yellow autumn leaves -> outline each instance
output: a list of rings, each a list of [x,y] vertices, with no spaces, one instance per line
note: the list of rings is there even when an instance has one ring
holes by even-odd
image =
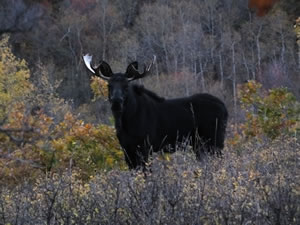
[[[18,182],[29,177],[34,179],[35,175],[47,172],[56,172],[67,169],[77,170],[82,176],[82,178],[88,178],[101,169],[110,169],[114,168],[125,169],[126,167],[123,154],[116,137],[114,127],[102,124],[98,125],[90,124],[78,119],[71,113],[71,109],[64,101],[53,94],[44,95],[36,89],[46,88],[48,91],[54,89],[49,87],[49,82],[42,74],[40,77],[40,87],[33,87],[33,84],[29,81],[30,72],[24,60],[19,60],[14,56],[8,43],[9,36],[5,36],[0,41],[0,145],[1,152],[0,157],[0,182]],[[95,97],[103,96],[107,95],[107,91],[106,84],[94,77],[91,86],[95,93]]]
[[[95,126],[91,124],[86,124],[81,120],[76,120],[70,112],[65,115],[64,121],[57,125],[54,131],[59,138],[52,140],[51,143],[55,153],[55,158],[61,162],[63,166],[67,166],[70,159],[74,160],[74,163],[80,168],[83,175],[87,177],[95,173],[96,170],[101,169],[108,169],[116,167],[122,169],[126,168],[123,158],[123,153],[121,150],[116,137],[114,128],[104,125]]]
[[[249,81],[239,87],[239,96],[241,107],[245,112],[245,120],[239,127],[245,137],[256,137],[260,138],[264,136],[274,139],[280,135],[294,134],[298,130],[300,129],[300,105],[293,94],[289,92],[287,88],[276,88],[268,90],[263,89],[261,84],[255,81]]]
[[[25,61],[18,59],[12,54],[11,49],[8,43],[9,36],[5,35],[0,41],[0,121],[4,119],[6,113],[9,108],[13,104],[29,95],[34,86],[29,82],[30,72],[27,66]]]

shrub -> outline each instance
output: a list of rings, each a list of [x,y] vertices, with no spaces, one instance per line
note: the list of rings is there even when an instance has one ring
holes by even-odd
[[[93,92],[95,96],[94,100],[98,98],[104,97],[107,98],[108,96],[108,89],[107,82],[100,78],[95,76],[94,75],[91,79],[91,83],[90,85]]]
[[[21,101],[28,97],[33,89],[32,85],[29,81],[30,73],[26,63],[24,60],[17,59],[12,53],[11,49],[8,43],[9,36],[4,35],[0,42],[0,121],[4,120],[6,115],[13,106],[17,101]]]
[[[30,177],[34,178],[42,172],[58,172],[66,169],[79,170],[81,177],[85,179],[94,174],[100,169],[108,169],[117,168],[126,169],[123,153],[116,138],[114,128],[106,125],[98,125],[86,124],[82,121],[77,119],[70,113],[66,113],[64,119],[56,125],[53,118],[40,111],[37,115],[26,114],[25,105],[20,103],[9,115],[8,122],[1,126],[1,133],[2,140],[0,145],[1,149],[0,166],[1,164],[0,176],[0,182],[6,182],[10,181],[19,182]]]
[[[67,168],[74,165],[80,170],[82,176],[88,177],[94,174],[99,169],[111,169],[116,167],[122,169],[126,168],[125,164],[124,157],[115,134],[115,129],[106,125],[101,125],[95,126],[91,124],[85,124],[83,121],[75,119],[72,114],[68,113],[65,117],[64,121],[59,124],[55,127],[54,133],[57,138],[54,138],[50,143],[54,150],[53,155],[55,161],[53,161],[54,165],[57,164],[61,167]]]
[[[52,84],[48,79],[42,66],[40,66],[39,77],[39,81],[34,81],[34,86],[29,80],[30,74],[25,61],[17,60],[12,53],[8,44],[8,36],[0,41],[0,153],[0,183],[16,183],[30,178],[35,179],[40,173],[57,172],[68,169],[71,170],[76,170],[81,174],[81,178],[87,178],[96,173],[98,169],[126,168],[123,153],[119,145],[116,137],[114,128],[110,126],[101,124],[95,125],[85,123],[72,114],[68,103],[56,96],[55,91],[59,84]],[[94,79],[92,83],[95,86],[98,80]]]
[[[272,139],[274,139],[281,134],[295,134],[300,128],[299,124],[300,120],[300,104],[296,100],[295,96],[285,88],[276,88],[268,90],[264,90],[261,84],[254,81],[250,81],[239,88],[239,96],[241,104],[241,108],[246,112],[246,121],[240,127],[245,137],[259,137],[266,136]]]
[[[39,178],[35,183],[24,183],[12,188],[2,187],[0,198],[0,224],[17,224],[21,223],[38,224],[292,224],[300,224],[300,181],[299,176],[300,172],[299,153],[300,144],[299,139],[282,137],[274,140],[270,140],[259,143],[254,140],[244,145],[241,154],[237,155],[235,149],[225,148],[223,158],[206,157],[200,163],[192,153],[179,151],[171,155],[169,161],[161,160],[155,155],[151,167],[151,173],[136,171],[129,171],[113,170],[97,174],[85,183],[79,179],[80,175],[76,171]]]

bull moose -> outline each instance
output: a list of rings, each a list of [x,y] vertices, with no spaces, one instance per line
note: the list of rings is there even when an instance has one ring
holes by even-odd
[[[92,56],[88,54],[83,56],[84,63],[90,72],[108,82],[109,100],[115,121],[115,125],[117,136],[124,153],[127,165],[131,169],[144,166],[152,152],[163,151],[174,151],[176,144],[183,141],[188,140],[197,155],[205,149],[209,152],[216,152],[221,153],[221,150],[224,146],[224,139],[228,115],[226,107],[222,101],[212,95],[204,93],[200,94],[196,94],[186,98],[168,99],[161,97],[140,85],[132,84],[131,81],[139,79],[148,75],[156,56],[147,68],[145,65],[143,73],[138,72],[138,62],[129,63],[125,73],[113,73],[108,63],[101,60],[97,67],[92,65]],[[197,143],[200,140],[202,142],[200,149]]]

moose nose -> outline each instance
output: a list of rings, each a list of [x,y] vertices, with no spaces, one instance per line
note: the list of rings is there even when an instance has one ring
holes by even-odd
[[[111,102],[116,103],[122,103],[123,101],[123,97],[119,96],[112,96],[111,98]]]
[[[122,112],[123,108],[123,98],[121,97],[113,97],[110,99],[111,103],[111,108],[113,112]]]
[[[124,99],[123,100],[123,95],[121,90],[119,88],[115,88],[111,93],[111,94],[110,98],[111,102],[118,103],[122,103]]]

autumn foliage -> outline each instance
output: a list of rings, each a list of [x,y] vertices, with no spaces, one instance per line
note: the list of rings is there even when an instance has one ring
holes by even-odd
[[[285,88],[276,88],[268,90],[263,89],[260,83],[254,81],[250,81],[245,84],[240,86],[239,92],[239,96],[241,104],[241,108],[245,111],[245,122],[240,127],[244,137],[261,137],[265,136],[274,140],[277,136],[292,134],[296,135],[299,133],[300,125],[300,105],[297,101],[294,95]]]
[[[279,139],[274,142],[266,141],[262,144],[255,141],[249,142],[243,146],[243,150],[240,155],[233,149],[225,147],[223,158],[207,158],[199,163],[192,152],[177,152],[171,156],[170,161],[161,161],[156,156],[152,162],[152,172],[145,175],[142,171],[128,171],[114,170],[91,177],[88,182],[82,182],[76,172],[70,173],[66,172],[60,175],[54,174],[45,178],[40,178],[33,183],[23,183],[13,188],[4,187],[0,189],[0,224],[18,224],[22,223],[37,224],[131,224],[170,224],[174,225],[189,224],[285,224],[296,225],[300,223],[300,178],[299,154],[300,142],[292,138]]]
[[[249,7],[252,8],[256,9],[257,10],[257,14],[258,16],[262,16],[266,14],[272,7],[276,1],[279,1],[277,0],[249,0]]]
[[[34,84],[29,81],[30,74],[25,62],[17,59],[12,53],[8,44],[8,37],[1,40],[0,59],[0,134],[0,183],[19,182],[24,179],[34,179],[36,176],[47,173],[56,173],[67,169],[71,171],[76,170],[81,174],[81,178],[85,179],[94,174],[101,169],[121,168],[126,168],[123,158],[123,153],[120,148],[115,135],[114,127],[102,124],[98,125],[88,124],[83,121],[78,119],[70,112],[70,108],[66,102],[51,93],[51,84],[41,72],[40,77],[40,82]]]
[[[10,48],[7,45],[9,36],[4,36],[0,41],[0,120],[4,119],[6,115],[16,102],[22,100],[29,95],[33,88],[31,84],[28,79],[30,77],[30,73],[25,61],[17,59],[12,53]]]
[[[108,89],[107,82],[102,79],[98,78],[100,77],[93,76],[91,79],[91,88],[93,91],[95,97],[94,100],[98,98],[104,97],[107,98],[108,96]]]

